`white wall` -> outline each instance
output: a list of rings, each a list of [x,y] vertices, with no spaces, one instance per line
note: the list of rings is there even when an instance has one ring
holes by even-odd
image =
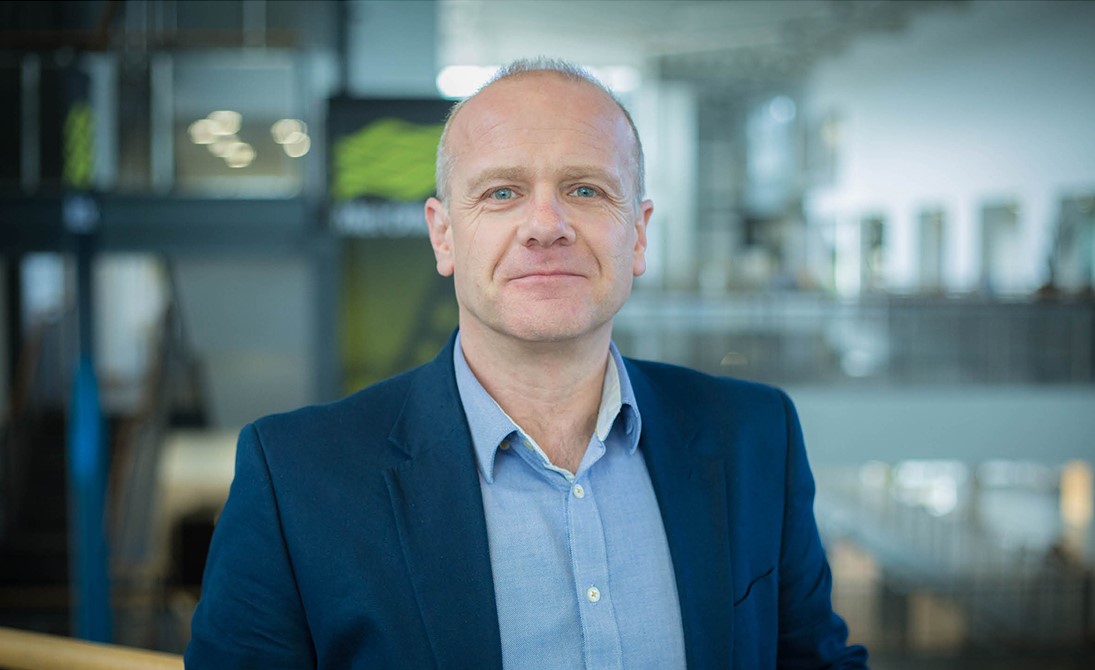
[[[1020,254],[1014,259],[1007,282],[1013,289],[1030,290],[1045,280],[1045,261],[1061,195],[1095,189],[1095,2],[980,2],[956,8],[938,9],[916,18],[905,32],[859,39],[846,53],[818,65],[808,84],[804,102],[809,119],[834,111],[842,118],[835,184],[812,193],[806,205],[811,219],[853,224],[867,212],[882,212],[890,222],[888,264],[890,284],[900,289],[916,283],[916,216],[920,209],[938,204],[947,211],[944,280],[949,289],[972,289],[980,272],[979,219],[981,206],[988,201],[1014,199],[1020,206]]]

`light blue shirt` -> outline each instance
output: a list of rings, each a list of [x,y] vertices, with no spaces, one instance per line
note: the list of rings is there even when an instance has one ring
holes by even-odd
[[[478,463],[496,597],[504,667],[516,669],[635,668],[668,669],[685,667],[683,632],[673,567],[660,512],[642,454],[638,452],[641,419],[624,364],[615,346],[611,345],[596,428],[575,474],[553,466],[539,446],[500,407],[478,381],[465,360],[458,334],[454,354],[455,373]]]

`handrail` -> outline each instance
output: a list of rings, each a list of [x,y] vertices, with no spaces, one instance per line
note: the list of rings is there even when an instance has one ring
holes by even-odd
[[[50,635],[0,627],[0,668],[7,670],[183,670],[183,658],[179,655],[156,652],[115,645],[88,642],[60,636]]]

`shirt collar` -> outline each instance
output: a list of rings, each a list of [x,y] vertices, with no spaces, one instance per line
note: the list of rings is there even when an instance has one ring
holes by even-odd
[[[463,354],[459,331],[455,342],[453,360],[458,389],[468,423],[480,473],[488,483],[493,483],[494,463],[499,446],[515,432],[523,436],[523,432],[488,393],[471,370]],[[637,448],[641,430],[641,418],[623,359],[614,343],[610,343],[610,357],[613,365],[607,365],[595,431],[597,439],[607,443],[609,435],[615,435],[632,455]]]

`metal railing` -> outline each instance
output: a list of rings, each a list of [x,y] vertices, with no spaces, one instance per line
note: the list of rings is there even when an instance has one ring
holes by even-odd
[[[1014,300],[971,297],[872,295],[846,301],[826,294],[794,292],[710,296],[637,291],[615,320],[614,337],[624,354],[683,365],[714,374],[736,376],[780,385],[870,383],[900,385],[931,384],[1095,384],[1095,301],[1084,297]]]

